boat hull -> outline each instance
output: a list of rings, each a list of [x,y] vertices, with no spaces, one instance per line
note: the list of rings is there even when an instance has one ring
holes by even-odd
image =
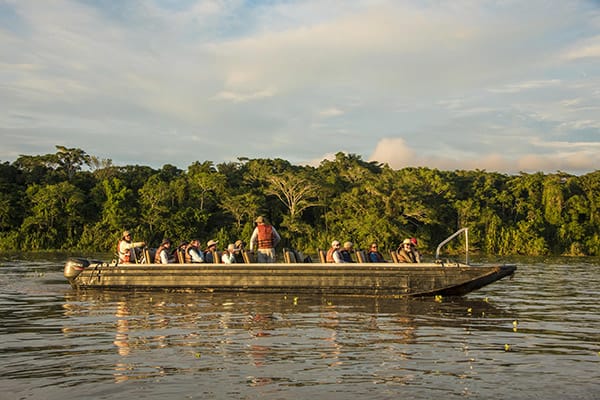
[[[65,266],[65,275],[74,289],[89,289],[98,288],[132,290],[148,290],[234,292],[280,293],[383,296],[392,297],[441,295],[446,296],[460,296],[511,275],[517,270],[515,265],[470,266],[464,265],[371,263],[361,264],[326,264],[316,263],[294,264],[129,264],[117,265],[79,259],[70,259]]]

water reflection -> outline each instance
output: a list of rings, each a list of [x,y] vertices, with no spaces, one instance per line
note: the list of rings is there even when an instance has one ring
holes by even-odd
[[[356,364],[354,354],[366,348],[388,348],[397,360],[413,358],[408,348],[420,340],[426,342],[431,334],[425,328],[443,323],[445,328],[467,326],[467,330],[474,328],[468,322],[474,314],[501,317],[503,311],[484,301],[459,298],[440,305],[431,299],[389,299],[350,297],[299,297],[280,295],[225,294],[151,292],[73,291],[66,294],[63,305],[65,320],[62,332],[73,341],[77,333],[86,334],[92,329],[99,331],[114,330],[113,343],[115,351],[114,382],[163,376],[171,371],[194,370],[193,359],[210,361],[201,365],[211,371],[217,371],[224,364],[245,359],[254,370],[247,378],[250,386],[266,385],[274,382],[274,376],[255,374],[263,368],[271,372],[273,364],[301,359],[320,360],[330,368],[344,370]],[[172,358],[174,349],[182,349],[173,359],[158,359],[155,366],[140,355],[158,354],[161,349],[168,349]],[[95,321],[94,328],[72,321],[91,319]],[[185,362],[179,364],[175,358],[184,356]]]

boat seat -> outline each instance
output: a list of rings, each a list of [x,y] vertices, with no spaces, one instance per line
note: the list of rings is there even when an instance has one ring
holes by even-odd
[[[390,251],[390,254],[393,262],[395,263],[399,263],[398,255],[396,251]]]
[[[143,251],[144,259],[144,263],[149,264],[153,262],[153,261],[150,254],[150,250],[147,248],[146,247]]]
[[[322,263],[326,263],[326,255],[325,251],[321,249],[317,249],[320,262]]]
[[[242,256],[246,264],[249,264],[254,262],[253,255],[249,250],[243,250],[242,252]]]
[[[181,264],[185,263],[185,258],[184,253],[181,249],[177,249],[176,252],[176,256],[177,262]]]
[[[222,262],[221,258],[223,253],[222,251],[214,251],[213,249],[212,253],[213,257],[213,263],[217,264],[221,264]]]
[[[297,261],[296,256],[294,251],[284,248],[283,253],[284,258],[284,262],[289,264],[298,262]]]
[[[368,263],[369,261],[365,251],[363,250],[356,250],[355,254],[356,254],[357,259],[358,263]]]

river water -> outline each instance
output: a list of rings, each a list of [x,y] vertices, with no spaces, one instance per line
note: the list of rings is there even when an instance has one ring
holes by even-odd
[[[386,399],[480,398],[485,399],[600,399],[600,260],[587,258],[526,259],[516,260],[519,268],[513,279],[505,279],[462,298],[392,300],[375,298],[280,295],[91,291],[78,293],[70,288],[61,274],[65,256],[40,254],[26,259],[0,255],[0,390],[0,399],[130,398],[145,399],[346,399],[353,398]]]

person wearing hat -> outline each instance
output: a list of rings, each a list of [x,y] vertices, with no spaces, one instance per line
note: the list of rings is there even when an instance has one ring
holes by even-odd
[[[157,250],[156,250],[154,262],[158,264],[164,264],[173,263],[174,260],[170,253],[171,242],[169,238],[165,238],[161,243]]]
[[[339,241],[335,240],[334,240],[330,248],[327,253],[326,258],[326,262],[329,263],[343,263],[345,262],[342,257],[340,253],[340,251],[341,245]]]
[[[234,244],[235,250],[234,248],[234,253],[236,261],[236,263],[244,263],[243,252],[245,249],[246,244],[245,242],[241,240],[237,240]]]
[[[135,262],[136,259],[135,254],[135,249],[145,246],[145,242],[132,242],[131,234],[127,229],[123,233],[121,238],[118,243],[117,248],[118,255],[119,259],[119,263],[128,263]]]
[[[410,239],[406,238],[402,243],[397,250],[398,260],[401,263],[417,263],[416,259],[412,249],[413,245]]]
[[[186,263],[204,263],[204,254],[200,248],[200,241],[197,239],[192,239],[189,244],[185,247],[184,258]]]
[[[412,246],[412,251],[414,255],[416,264],[421,262],[421,257],[420,253],[417,248],[418,246],[418,242],[416,238],[412,237],[410,239]]]
[[[212,239],[207,242],[207,247],[205,251],[204,252],[204,259],[206,263],[214,263],[215,259],[213,255],[217,251],[217,247],[218,241],[216,240],[212,240]]]
[[[255,221],[257,225],[252,233],[250,241],[250,251],[257,250],[257,259],[259,263],[273,263],[276,259],[275,248],[280,241],[281,237],[273,226],[269,224],[267,220],[263,216],[259,216]]]
[[[351,255],[354,251],[353,244],[351,241],[348,241],[344,243],[343,247],[340,251],[340,253],[344,262],[350,263],[354,262]]]

